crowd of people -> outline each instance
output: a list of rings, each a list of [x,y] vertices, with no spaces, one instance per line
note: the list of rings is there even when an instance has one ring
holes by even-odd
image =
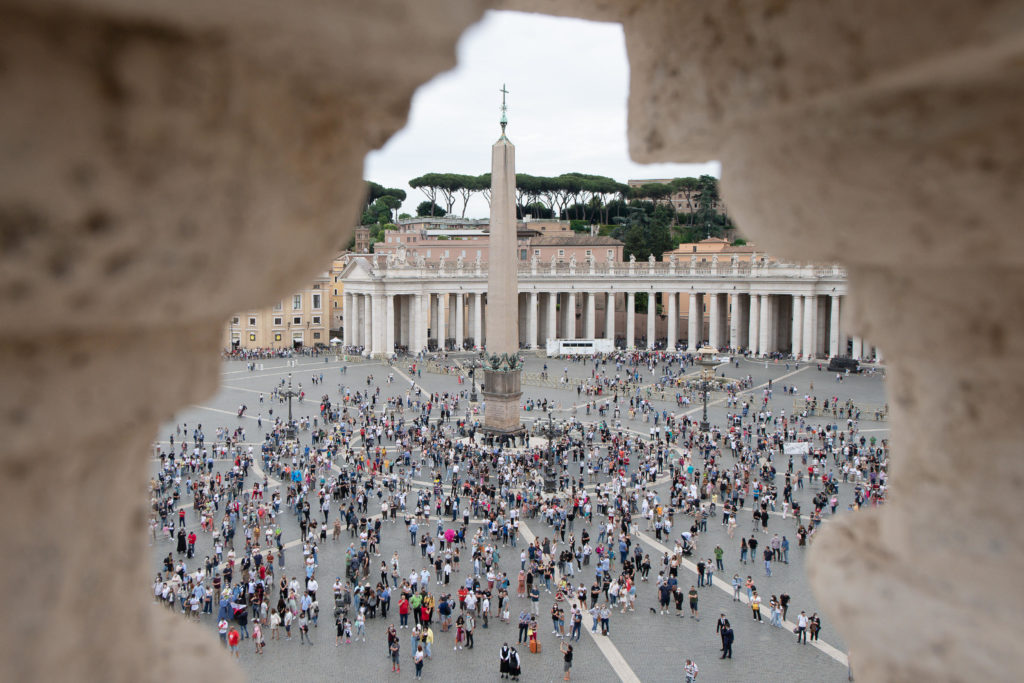
[[[839,488],[854,492],[852,507],[884,500],[889,444],[860,436],[856,418],[825,423],[771,409],[772,385],[753,391],[749,379],[725,389],[726,422],[705,433],[689,417],[656,405],[627,384],[613,385],[590,421],[572,413],[562,420],[535,423],[532,437],[506,442],[481,438],[479,419],[465,392],[428,392],[415,382],[399,390],[391,372],[382,384],[370,377],[329,390],[319,372],[311,390],[320,400],[301,404],[311,414],[287,424],[282,382],[259,394],[259,443],[246,442],[244,424],[217,428],[215,442],[207,443],[202,425],[178,425],[158,449],[159,467],[150,484],[153,543],[173,542],[152,585],[155,600],[198,621],[208,618],[236,657],[242,641],[252,638],[254,654],[262,654],[268,640],[309,643],[325,609],[334,623],[336,648],[366,641],[368,623],[386,623],[384,651],[397,673],[406,642],[418,678],[442,636],[455,652],[474,648],[480,629],[508,631],[518,611],[519,640],[500,647],[501,676],[517,680],[524,667],[517,645],[539,651],[542,610],[551,615],[552,635],[561,640],[567,681],[586,615],[594,636],[610,637],[614,613],[634,612],[641,595],[652,613],[699,617],[699,596],[725,568],[725,549],[702,544],[711,520],[719,516],[731,539],[748,513],[752,533],[742,532],[732,565],[763,562],[767,579],[774,564],[789,562],[788,517],[799,548],[808,544],[826,517],[837,512]],[[661,352],[624,352],[579,362],[593,363],[592,377],[680,372],[692,358]],[[758,622],[762,601],[750,576],[745,580],[732,576],[734,600],[744,594]],[[784,593],[769,600],[770,624],[782,626],[790,603]],[[797,638],[818,637],[821,618],[800,613]],[[724,658],[732,658],[733,630],[723,615],[718,624]],[[685,586],[679,574],[695,561],[698,583]],[[328,545],[344,557],[329,569],[321,557]],[[806,455],[785,455],[785,443],[807,443]],[[557,477],[555,492],[545,491],[545,467]],[[404,533],[410,547],[399,553],[396,541]],[[550,595],[551,608],[541,608],[541,594]],[[536,404],[545,412],[555,407],[544,399]]]

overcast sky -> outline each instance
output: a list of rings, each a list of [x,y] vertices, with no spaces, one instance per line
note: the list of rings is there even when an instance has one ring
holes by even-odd
[[[413,97],[409,123],[380,150],[367,156],[364,177],[385,186],[404,188],[409,195],[401,210],[414,214],[416,205],[425,200],[423,193],[408,187],[407,180],[432,171],[475,175],[490,171],[490,147],[498,137],[502,83],[508,87],[508,136],[516,147],[517,172],[548,177],[571,171],[608,176],[622,182],[634,178],[667,178],[720,173],[717,162],[706,164],[637,164],[629,159],[626,141],[628,70],[623,32],[620,25],[513,12],[488,12],[480,24],[468,30],[458,45],[458,66],[423,86]],[[487,217],[487,202],[479,195],[470,202],[466,217]]]

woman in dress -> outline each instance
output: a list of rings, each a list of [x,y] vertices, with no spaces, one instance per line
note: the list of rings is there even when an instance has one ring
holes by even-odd
[[[500,651],[499,660],[499,671],[503,680],[509,677],[510,669],[510,663],[511,651],[507,643],[503,643]]]
[[[515,647],[510,647],[509,664],[509,675],[512,681],[518,681],[521,673],[521,662],[519,654]]]

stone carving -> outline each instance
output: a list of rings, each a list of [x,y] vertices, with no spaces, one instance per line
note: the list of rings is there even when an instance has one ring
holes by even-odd
[[[462,255],[461,255],[457,257],[456,268],[457,271],[462,271],[464,268],[464,259]]]
[[[577,262],[575,254],[571,254],[570,257],[569,263],[570,269],[575,270],[577,263]]]
[[[629,260],[629,261],[631,264],[635,264],[636,260],[636,258],[634,254],[631,254]]]
[[[520,367],[522,362],[516,353],[507,353],[499,354],[495,353],[486,358],[491,370],[495,372],[510,372],[517,371]]]

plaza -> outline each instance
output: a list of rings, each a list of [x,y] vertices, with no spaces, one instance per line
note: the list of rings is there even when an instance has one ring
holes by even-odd
[[[591,617],[584,612],[582,637],[575,645],[573,674],[583,680],[678,680],[686,657],[694,659],[706,680],[847,680],[846,645],[825,618],[819,640],[798,646],[791,628],[801,610],[821,614],[803,572],[806,547],[798,547],[794,516],[782,519],[781,490],[788,455],[774,454],[780,498],[764,532],[755,534],[764,546],[775,532],[790,539],[789,564],[775,562],[769,578],[759,557],[739,562],[739,543],[752,532],[752,501],[739,511],[734,538],[721,522],[722,506],[696,539],[696,553],[681,562],[678,581],[682,590],[698,583],[693,563],[711,558],[716,545],[724,549],[724,570],[715,571],[713,586],[699,588],[700,620],[652,613],[659,601],[655,584],[663,556],[693,520],[676,509],[675,532],[659,541],[639,514],[631,541],[651,557],[650,580],[637,582],[635,611],[612,610],[609,636],[590,635]],[[352,440],[333,458],[328,480],[353,467],[362,451],[360,425],[392,413],[408,427],[421,411],[407,404],[400,413],[391,398],[409,402],[433,395],[452,410],[445,427],[458,439],[457,422],[482,423],[482,409],[467,402],[472,388],[464,369],[475,359],[467,353],[442,357],[404,358],[391,364],[354,358],[309,356],[224,362],[221,390],[207,402],[183,410],[160,429],[153,453],[169,451],[172,434],[176,450],[193,453],[192,432],[201,424],[206,448],[213,453],[219,426],[225,436],[241,428],[237,444],[243,454],[253,445],[254,460],[242,487],[246,501],[254,483],[269,482],[266,498],[277,491],[284,499],[288,482],[266,471],[260,448],[277,418],[287,417],[288,403],[270,397],[288,379],[305,397],[292,403],[296,421],[310,420],[310,428],[298,430],[299,458],[310,441],[322,394],[337,403],[358,391],[380,392],[365,410],[343,402],[355,422]],[[528,354],[523,372],[522,423],[535,433],[530,446],[547,443],[536,428],[576,420],[586,425],[604,422],[609,430],[650,444],[657,411],[659,432],[666,426],[664,414],[698,421],[702,408],[698,395],[685,386],[700,369],[672,364],[667,374],[684,376],[679,388],[657,385],[668,367],[663,360],[650,369],[642,359],[637,365],[539,358]],[[343,531],[340,539],[318,542],[319,626],[310,629],[313,646],[302,645],[294,628],[291,640],[273,640],[264,626],[265,653],[255,655],[252,640],[241,641],[241,665],[250,681],[270,681],[288,675],[311,679],[351,672],[380,681],[389,674],[385,627],[397,622],[397,596],[391,599],[391,615],[366,620],[366,639],[336,646],[331,587],[337,577],[346,578],[345,551],[360,538]],[[440,681],[470,670],[483,677],[498,673],[498,654],[503,642],[519,648],[524,680],[552,680],[561,673],[560,638],[551,634],[549,614],[554,595],[541,592],[537,620],[541,654],[530,654],[526,644],[517,644],[519,614],[531,601],[515,597],[521,551],[532,538],[557,538],[557,532],[540,516],[523,515],[517,547],[497,543],[499,569],[510,577],[510,624],[500,622],[496,607],[486,630],[478,616],[474,649],[454,650],[454,633],[442,633],[435,616],[432,659],[425,663],[424,678]],[[711,391],[707,410],[713,429],[725,429],[727,416],[749,401],[751,416],[742,421],[749,428],[771,381],[772,393],[767,405],[775,417],[789,416],[811,396],[864,406],[886,403],[882,374],[845,375],[841,382],[817,364],[738,359],[715,372],[749,385],[737,393],[738,406],[727,407],[725,392]],[[434,491],[433,468],[428,464],[418,471],[398,465],[392,472],[409,472],[408,508],[382,524],[379,557],[370,557],[369,581],[378,582],[377,566],[397,552],[402,575],[427,567],[431,594],[454,593],[472,571],[467,548],[460,570],[453,573],[450,586],[436,585],[433,568],[410,541],[403,518],[413,510],[417,493]],[[153,573],[164,571],[163,560],[170,553],[175,564],[184,559],[188,574],[200,568],[213,551],[212,535],[199,529],[199,516],[189,505],[193,497],[183,494],[187,528],[199,534],[194,558],[186,559],[160,528],[151,547]],[[769,595],[791,595],[787,625],[779,628],[755,622],[744,593],[735,603],[730,582],[734,573],[752,578],[767,605]],[[297,517],[283,502],[278,517],[286,563],[270,582],[270,606],[276,604],[279,577],[304,577],[304,560]],[[852,436],[880,443],[889,436],[887,424],[862,413]],[[735,631],[734,659],[721,661],[715,620],[724,612]],[[793,500],[803,505],[803,524],[807,524],[813,496],[821,491],[821,480],[794,485]],[[595,368],[612,382],[638,372],[638,383],[596,394]],[[667,460],[652,484],[641,484],[667,502],[670,488]],[[837,514],[852,514],[854,483],[839,482]],[[408,630],[400,630],[402,677],[413,671]],[[578,516],[568,533],[579,539],[585,528],[596,539],[602,515],[589,523]],[[594,561],[577,569],[571,584],[590,587],[595,577]],[[832,424],[848,432],[847,419],[815,416],[800,422],[812,426]],[[217,600],[212,614],[199,617],[212,643],[217,641]],[[584,477],[588,494],[611,481],[605,474]],[[576,482],[582,465],[565,455],[564,474]],[[672,462],[689,451],[677,434],[670,448]],[[215,457],[213,470],[222,474],[231,469],[234,458]],[[718,457],[722,469],[735,465],[738,460],[724,447]],[[309,494],[315,520],[321,521],[315,482]],[[434,511],[419,527],[434,535],[438,521]],[[239,561],[244,554],[245,540],[240,528],[233,545]],[[448,495],[453,473],[440,471],[442,495]],[[483,515],[471,514],[467,539],[484,522]],[[339,500],[331,500],[328,527],[339,519]],[[378,498],[371,494],[367,516],[380,514]],[[628,480],[641,466],[635,456],[624,472]],[[382,444],[395,459],[397,444],[385,437]],[[441,519],[444,529],[461,526],[462,512],[456,521]],[[422,451],[413,447],[410,464],[420,462]],[[515,489],[530,491],[529,475]],[[222,524],[224,498],[213,525]],[[436,425],[440,411],[436,404],[429,418]],[[828,456],[827,469],[838,472],[833,456]],[[796,457],[794,474],[808,465]],[[153,475],[160,470],[160,459],[153,457]],[[617,577],[622,566],[616,561],[611,572]],[[338,425],[316,425],[331,433]],[[833,516],[826,508],[823,525]],[[568,612],[570,600],[558,602]]]

